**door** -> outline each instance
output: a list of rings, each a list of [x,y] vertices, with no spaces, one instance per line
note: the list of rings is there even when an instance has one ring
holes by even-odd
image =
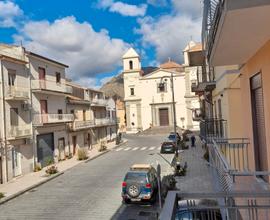
[[[77,137],[76,136],[72,136],[73,152],[73,155],[77,154],[76,153]]]
[[[86,110],[83,110],[83,121],[86,121]]]
[[[42,89],[46,89],[46,80],[45,82],[46,77],[46,73],[45,68],[43,68],[39,67],[38,70],[39,74],[39,78],[40,88]]]
[[[13,175],[14,177],[18,176],[22,174],[21,169],[21,154],[18,149],[19,148],[15,147],[13,148],[12,149],[12,161]]]
[[[48,121],[48,114],[47,116],[48,112],[47,105],[47,100],[40,100],[41,115],[41,119],[42,123],[47,123]]]
[[[264,110],[264,105],[263,92],[261,75],[260,73],[251,78],[251,97],[252,115],[253,125],[254,147],[255,158],[256,170],[259,171],[266,171],[268,170],[267,165],[267,154],[264,152],[267,152],[266,147],[265,121]]]
[[[46,134],[38,135],[37,138],[37,153],[38,161],[42,166],[43,167],[48,165],[49,163],[54,162],[54,138],[53,133],[48,133],[50,134]]]
[[[168,126],[169,124],[169,119],[168,108],[161,108],[163,109],[159,109],[159,114],[160,126]]]
[[[65,158],[65,139],[63,138],[59,138],[58,141],[58,146],[59,154],[59,158],[60,160],[64,160]]]

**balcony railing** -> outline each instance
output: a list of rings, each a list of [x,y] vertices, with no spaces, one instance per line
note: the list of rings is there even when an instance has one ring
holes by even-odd
[[[223,119],[218,119],[215,118],[211,119],[206,119],[200,122],[200,134],[207,142],[211,142],[213,139],[217,139],[226,138],[227,136],[227,121]]]
[[[24,124],[26,125],[15,126],[11,126],[8,130],[8,134],[7,132],[8,139],[13,139],[20,138],[28,136],[32,135],[31,134],[31,125],[29,124]]]
[[[42,90],[55,92],[66,93],[71,94],[72,92],[72,87],[70,86],[68,86],[62,83],[58,83],[54,81],[40,80],[32,80],[32,90]]]
[[[204,10],[203,14],[202,33],[202,38],[204,49],[206,49],[207,54],[208,58],[209,58],[214,42],[214,41],[217,31],[218,26],[225,0],[204,0]]]
[[[13,100],[11,99],[16,100],[26,100],[30,98],[30,87],[28,88],[26,88],[18,86],[8,86],[6,87],[5,88],[5,98],[8,99]]]
[[[91,105],[92,106],[106,106],[107,104],[107,100],[103,99],[94,98],[93,100],[92,98]]]
[[[95,119],[95,125],[99,126],[100,125],[109,125],[112,124],[110,125],[116,124],[116,120],[114,119],[106,118],[102,118],[98,119],[99,118]]]
[[[40,126],[44,124],[57,123],[63,123],[70,122],[74,120],[74,115],[72,114],[35,114],[33,117],[33,124],[36,126]]]
[[[89,120],[85,121],[74,121],[74,122],[69,124],[69,128],[74,131],[84,129],[90,128],[94,126],[95,126],[95,121],[93,120]]]

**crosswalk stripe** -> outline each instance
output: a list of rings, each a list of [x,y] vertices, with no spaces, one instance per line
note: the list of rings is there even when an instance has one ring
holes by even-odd
[[[157,147],[151,147],[147,150],[153,150]]]
[[[127,151],[131,149],[131,147],[128,147],[123,150],[126,151]]]
[[[120,151],[124,148],[119,148],[117,149],[116,150],[116,151]]]
[[[140,149],[141,151],[146,149],[148,147],[143,147]]]
[[[135,151],[139,149],[139,147],[136,147],[131,150],[134,151]]]

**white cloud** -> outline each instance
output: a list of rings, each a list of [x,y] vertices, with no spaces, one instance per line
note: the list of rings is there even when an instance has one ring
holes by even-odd
[[[86,77],[82,77],[74,81],[78,84],[84,87],[89,88],[95,89],[99,89],[99,86],[97,85],[98,83],[96,78]]]
[[[194,8],[200,8],[200,4],[199,0],[172,0],[174,8],[171,14],[161,16],[156,18],[150,17],[146,17],[138,19],[138,22],[141,28],[135,29],[135,32],[142,35],[142,40],[144,48],[145,47],[153,46],[155,48],[157,61],[160,62],[164,62],[169,57],[179,62],[183,62],[182,51],[190,40],[192,39],[196,41],[200,41],[201,25],[201,17],[196,17],[197,9],[189,11],[189,7],[194,4]],[[188,1],[193,2],[189,5]]]
[[[146,4],[134,5],[128,4],[118,1],[114,2],[113,0],[101,0],[98,4],[99,7],[106,9],[108,8],[110,12],[113,12],[118,13],[124,16],[143,16],[145,15],[147,10],[147,6]]]
[[[120,39],[110,38],[108,31],[104,30],[97,32],[92,28],[91,24],[86,22],[80,23],[72,16],[56,20],[52,24],[47,21],[32,22],[26,23],[24,27],[20,31],[20,35],[14,36],[14,39],[22,39],[26,48],[30,50],[59,61],[69,65],[68,76],[69,77],[76,81],[82,78],[95,77],[95,75],[99,73],[112,71],[117,67],[121,65],[121,57],[129,46],[129,45]]]
[[[159,7],[167,5],[168,1],[167,3],[167,0],[147,0],[147,3],[154,6]]]
[[[10,27],[14,27],[16,26],[16,22],[15,21],[19,16],[23,15],[23,11],[21,10],[19,6],[14,3],[10,1],[0,1],[0,27],[6,27],[4,28]]]
[[[202,9],[203,5],[202,4],[202,0],[172,0],[173,5],[174,9],[175,10],[180,13],[183,14],[190,16],[193,18],[198,18],[202,16]]]

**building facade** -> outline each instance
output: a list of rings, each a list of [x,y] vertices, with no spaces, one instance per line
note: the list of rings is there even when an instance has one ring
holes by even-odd
[[[159,68],[151,67],[142,68],[139,55],[131,47],[123,57],[123,66],[124,82],[125,100],[126,116],[127,132],[134,133],[145,130],[152,127],[167,126],[173,126],[173,99],[172,86],[174,86],[173,90],[174,92],[175,104],[176,122],[177,126],[184,129],[187,128],[187,110],[185,97],[185,74],[182,66],[174,62],[170,61],[161,65]]]

